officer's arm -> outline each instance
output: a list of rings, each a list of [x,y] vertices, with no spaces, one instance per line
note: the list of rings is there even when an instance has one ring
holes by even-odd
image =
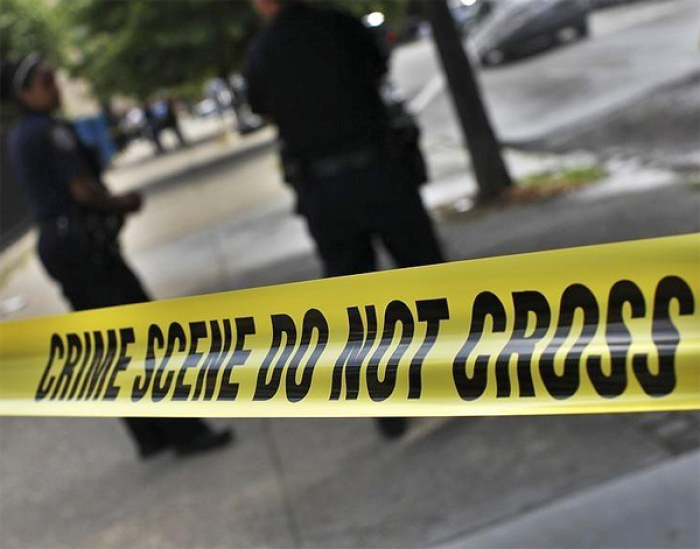
[[[261,69],[259,46],[257,42],[248,49],[244,71],[244,76],[246,83],[246,97],[251,110],[258,115],[269,115],[268,108],[264,99],[265,93],[265,86]]]
[[[137,193],[129,193],[122,195],[110,195],[99,185],[92,179],[85,175],[81,174],[70,180],[68,185],[70,193],[77,201],[86,206],[109,213],[125,213],[134,212],[140,209],[142,202],[140,195]]]

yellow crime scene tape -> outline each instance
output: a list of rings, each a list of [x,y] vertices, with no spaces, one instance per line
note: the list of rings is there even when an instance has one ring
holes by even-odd
[[[264,417],[392,416],[561,414],[700,409],[700,234],[688,235],[459,262],[118,307],[0,324],[0,415]]]

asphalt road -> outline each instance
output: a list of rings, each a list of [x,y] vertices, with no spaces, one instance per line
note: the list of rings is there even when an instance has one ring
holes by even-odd
[[[500,138],[507,143],[519,143],[540,140],[550,134],[572,125],[589,124],[638,98],[644,97],[660,86],[700,71],[700,57],[698,53],[698,20],[700,16],[700,4],[694,0],[667,0],[630,5],[596,12],[591,17],[591,38],[564,45],[520,61],[493,68],[479,70],[483,94]],[[447,96],[431,40],[426,39],[396,51],[393,60],[393,77],[398,86],[418,110],[425,133],[429,138],[461,141],[452,106]]]

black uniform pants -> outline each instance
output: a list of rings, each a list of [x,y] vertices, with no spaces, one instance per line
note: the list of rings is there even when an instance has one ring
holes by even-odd
[[[65,297],[76,311],[150,301],[139,280],[120,255],[118,249],[108,250],[98,253],[86,254],[83,245],[74,237],[56,235],[49,231],[42,231],[39,243],[39,255],[46,270],[61,286]],[[124,418],[126,425],[140,452],[144,453],[167,445],[184,446],[195,437],[209,430],[200,419]]]
[[[324,266],[325,276],[349,275],[370,272],[376,270],[376,253],[374,242],[380,240],[392,257],[398,267],[402,268],[441,263],[444,258],[430,218],[422,203],[418,189],[410,183],[410,176],[397,158],[380,153],[366,166],[359,169],[348,169],[331,177],[309,178],[304,187],[300,210],[304,214]]]

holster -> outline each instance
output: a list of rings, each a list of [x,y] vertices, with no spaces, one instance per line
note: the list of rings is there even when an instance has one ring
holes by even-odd
[[[422,185],[428,181],[427,166],[419,144],[420,138],[420,130],[412,114],[407,111],[402,101],[385,103],[389,119],[390,130],[388,147],[396,156],[401,166],[405,168],[408,174],[410,183],[417,187]]]

